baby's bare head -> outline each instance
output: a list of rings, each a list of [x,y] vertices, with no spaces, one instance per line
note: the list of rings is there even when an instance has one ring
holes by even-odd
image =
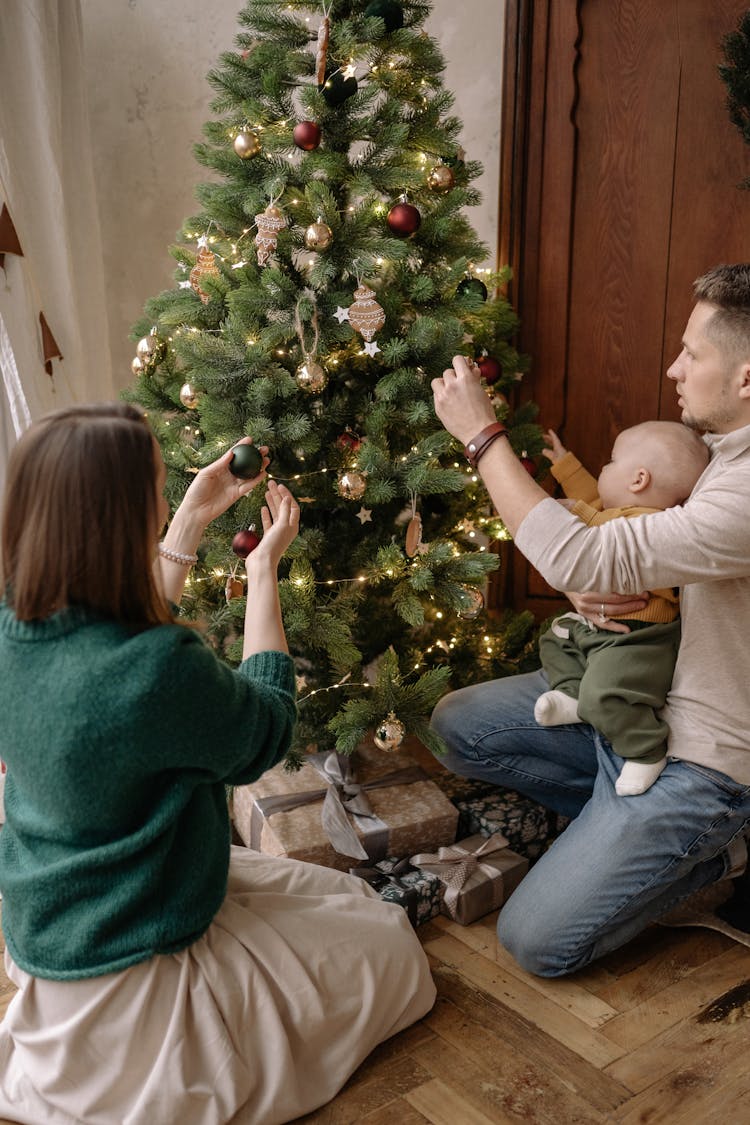
[[[629,460],[634,459],[651,474],[651,482],[648,500],[649,506],[665,508],[683,503],[689,496],[708,463],[709,454],[706,444],[696,432],[681,423],[666,421],[648,421],[625,430],[619,436],[616,443]]]

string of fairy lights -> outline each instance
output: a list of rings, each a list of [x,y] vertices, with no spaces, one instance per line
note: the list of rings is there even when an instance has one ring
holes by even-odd
[[[245,256],[249,243],[249,238],[258,227],[258,223],[243,227],[239,235],[229,235],[212,218],[204,231],[186,230],[182,233],[187,240],[198,242],[199,249],[211,246],[211,252],[228,270],[236,271],[251,264]],[[263,143],[274,157],[294,164],[305,155],[290,142],[290,119],[283,119],[274,122],[245,120],[242,125],[227,126],[226,137],[233,145],[243,133],[257,136],[258,151]],[[369,574],[321,579],[293,575],[286,581],[299,588],[361,586],[391,578],[402,579],[417,568],[425,565],[420,558],[404,557],[402,565],[396,569],[386,568]],[[339,73],[345,78],[356,78],[360,81],[385,71],[397,78],[399,71],[408,72],[411,65],[409,58],[394,58],[384,63],[364,64],[367,69],[358,73],[357,60],[352,58],[333,72],[332,77]],[[497,517],[478,515],[472,520],[465,520],[454,530],[472,540],[485,537],[488,542],[510,538],[505,527]],[[283,167],[278,176],[278,189],[271,192],[270,209],[283,199],[283,205],[295,211],[308,209],[314,213],[316,209],[309,199],[300,198],[300,190],[287,184]],[[238,562],[231,567],[208,566],[203,573],[194,571],[186,578],[186,589],[195,591],[197,597],[202,584],[238,577]],[[205,452],[222,452],[229,446],[224,437],[207,441],[201,429],[187,416],[186,420],[174,420],[174,426],[181,429],[186,438],[200,444]],[[365,217],[368,211],[373,219],[381,218],[391,206],[383,200],[355,199],[336,214]],[[354,683],[348,673],[335,683],[315,688],[300,697],[299,703],[303,704],[321,694],[344,690],[367,690],[372,686],[367,679]],[[407,163],[405,178],[424,175],[426,168],[441,157],[418,150],[411,153],[403,152],[402,157]],[[356,336],[350,345],[340,347],[325,356],[325,366],[336,367],[356,357],[375,354],[357,345]],[[340,471],[326,466],[283,476],[268,472],[269,478],[292,485]],[[183,334],[221,334],[225,329],[198,328],[194,325],[183,324],[173,329],[165,342],[165,350],[176,356],[175,339]],[[361,265],[368,273],[377,269],[383,277],[397,263],[381,253],[365,253]],[[413,671],[418,670],[436,648],[450,652],[460,642],[456,635],[447,640],[437,640],[419,653]],[[299,255],[294,264],[313,268],[317,260],[314,250],[305,240],[306,252],[302,247],[292,252]],[[278,345],[272,349],[272,354],[282,360],[298,353],[297,343],[285,346]],[[479,476],[469,467],[454,461],[453,468],[466,474],[468,486],[479,484]],[[492,276],[493,270],[477,268],[470,262],[466,272],[469,277]],[[492,656],[495,643],[488,633],[483,638],[484,650],[488,658]],[[411,254],[410,263],[416,272],[425,264],[419,254]],[[447,611],[428,607],[428,612],[437,621],[445,620]],[[469,619],[476,616],[480,609],[466,611],[456,610],[455,615],[460,618]],[[255,348],[260,341],[251,332],[244,341],[248,348]],[[425,92],[420,92],[411,101],[425,106],[429,103]],[[180,289],[195,288],[200,295],[200,289],[185,278],[179,282]],[[434,85],[432,81],[423,77],[416,79],[420,88]],[[182,260],[179,267],[186,272],[191,269],[191,262]],[[179,464],[185,460],[176,450],[171,459]],[[488,551],[487,543],[476,544],[479,552]],[[297,5],[289,3],[286,11],[297,12]],[[298,497],[309,503],[316,503],[315,497]],[[187,472],[198,472],[194,467],[180,465]],[[352,159],[355,166],[366,158],[361,156]],[[320,224],[325,222],[325,208],[321,209]],[[400,462],[409,462],[409,455],[401,455]],[[357,469],[357,460],[349,463],[349,468]],[[406,200],[408,192],[404,189],[399,198]],[[297,460],[304,462],[304,453],[300,451]],[[312,18],[308,13],[303,19],[309,24]],[[468,488],[469,501],[476,498]],[[173,423],[167,418],[164,424],[169,428]],[[423,456],[429,459],[433,455],[428,451]],[[454,555],[463,553],[454,546]],[[361,274],[355,269],[359,283]],[[429,594],[430,601],[435,601],[434,595]],[[186,247],[185,258],[191,253]],[[235,144],[235,151],[242,155]],[[202,299],[209,300],[204,293]]]

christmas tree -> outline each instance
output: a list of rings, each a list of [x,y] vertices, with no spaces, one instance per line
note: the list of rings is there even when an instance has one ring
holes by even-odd
[[[720,76],[727,88],[727,106],[732,123],[737,127],[746,142],[750,144],[750,9],[741,18],[735,31],[724,37],[722,45],[725,62],[718,67]],[[750,188],[750,178],[739,185],[747,189]]]
[[[502,291],[510,273],[475,270],[488,256],[463,211],[481,201],[472,183],[482,170],[459,146],[460,121],[450,114],[452,96],[440,83],[444,64],[436,43],[422,29],[430,4],[407,0],[332,0],[318,5],[290,0],[250,0],[240,14],[236,51],[225,53],[208,78],[216,93],[196,156],[215,176],[196,189],[201,211],[187,220],[171,253],[176,260],[175,287],[148,301],[144,317],[134,328],[136,384],[128,394],[146,407],[168,466],[168,498],[176,505],[192,474],[246,433],[272,450],[271,475],[290,485],[302,507],[302,532],[288,553],[280,590],[289,645],[298,667],[299,720],[292,765],[308,746],[350,752],[371,732],[382,749],[396,747],[407,730],[438,750],[427,724],[433,705],[447,689],[536,665],[534,621],[530,613],[486,614],[482,589],[499,559],[487,545],[508,535],[489,507],[484,488],[434,414],[430,381],[460,353],[473,358],[500,417],[510,426],[512,446],[533,474],[543,442],[532,403],[513,411],[509,401],[526,365],[511,343],[518,322]],[[245,592],[232,541],[260,524],[261,486],[209,528],[182,604],[187,617],[203,620],[219,654],[238,661]]]

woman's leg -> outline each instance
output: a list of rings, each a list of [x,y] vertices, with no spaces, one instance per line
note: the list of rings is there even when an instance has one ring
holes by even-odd
[[[534,718],[534,703],[549,685],[540,671],[468,687],[448,694],[439,702],[433,713],[431,725],[447,744],[449,753],[439,759],[447,768],[460,775],[484,780],[513,789],[566,816],[576,817],[591,795],[597,768],[593,728],[583,723],[551,727],[540,726]]]

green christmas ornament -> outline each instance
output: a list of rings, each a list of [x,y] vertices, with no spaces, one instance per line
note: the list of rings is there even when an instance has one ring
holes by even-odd
[[[354,76],[345,77],[343,71],[337,70],[329,76],[320,88],[323,98],[330,107],[337,107],[358,91],[358,83]]]
[[[367,6],[364,13],[365,17],[379,17],[385,22],[386,33],[390,33],[403,27],[404,23],[404,15],[402,7],[396,0],[372,0]]]
[[[479,279],[474,277],[466,277],[458,285],[456,291],[456,295],[460,297],[469,296],[474,296],[478,297],[483,301],[487,301],[488,292],[487,288],[483,282]]]
[[[234,455],[229,466],[230,472],[240,479],[247,480],[254,478],[262,469],[262,455],[254,444],[244,443],[234,447],[233,451]]]

